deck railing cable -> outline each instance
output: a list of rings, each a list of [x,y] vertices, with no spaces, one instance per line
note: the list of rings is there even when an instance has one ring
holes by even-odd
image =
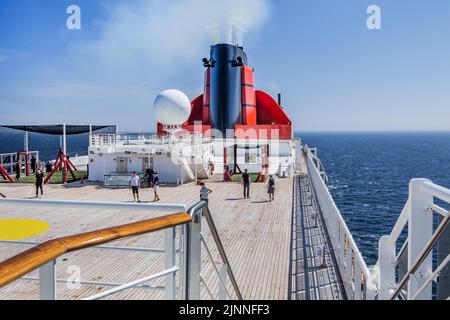
[[[200,201],[187,211],[191,215],[192,219],[188,228],[187,224],[184,233],[185,238],[184,245],[184,272],[185,272],[183,288],[186,288],[183,295],[186,300],[199,300],[201,297],[201,289],[202,283],[210,296],[211,292],[209,287],[204,285],[204,279],[198,276],[201,272],[202,268],[201,260],[202,248],[202,244],[205,249],[210,261],[213,265],[213,269],[219,278],[219,299],[223,300],[227,298],[232,298],[226,286],[226,274],[230,279],[231,284],[238,300],[242,300],[243,298],[238,285],[218,232],[207,204],[205,201]],[[201,227],[202,217],[205,217],[209,230],[216,246],[218,252],[223,264],[219,269],[215,263],[208,245],[205,238],[201,232]],[[195,233],[199,235],[194,237]]]
[[[89,248],[93,249],[131,251],[147,253],[165,253],[166,269],[157,273],[126,283],[121,283],[89,281],[80,281],[80,284],[109,286],[114,288],[86,298],[84,300],[92,300],[104,298],[122,291],[133,288],[142,288],[147,289],[162,288],[166,290],[166,299],[177,299],[176,274],[180,273],[183,293],[182,298],[189,299],[200,299],[200,286],[204,286],[210,295],[211,291],[201,273],[202,255],[202,245],[207,251],[216,273],[219,277],[219,299],[232,299],[227,287],[227,276],[231,282],[235,294],[238,299],[243,299],[211,214],[205,202],[199,202],[186,213],[184,205],[170,204],[142,204],[112,203],[84,201],[46,200],[0,199],[0,205],[22,207],[39,208],[43,207],[91,209],[103,210],[126,209],[130,211],[148,212],[152,211],[167,212],[182,211],[182,212],[125,225],[90,232],[52,240],[42,243],[38,243],[31,241],[0,241],[0,243],[22,245],[38,245],[33,248],[0,263],[0,288],[12,283],[17,280],[39,281],[39,288],[40,298],[46,300],[56,299],[56,284],[69,281],[56,278],[56,259],[66,253]],[[165,229],[165,249],[116,246],[107,246],[106,243],[134,236],[146,234]],[[218,252],[223,263],[220,269],[216,266],[207,242],[201,231],[201,217],[205,218]],[[152,286],[145,283],[162,277],[166,278],[166,286]],[[180,247],[176,248],[176,226],[182,227],[179,239]],[[25,276],[25,275],[39,268],[39,278]],[[177,266],[176,253],[180,254]]]
[[[419,299],[426,300],[435,298],[440,299],[447,299],[449,290],[448,270],[447,266],[450,260],[450,255],[448,251],[448,242],[449,233],[447,229],[450,221],[450,212],[434,203],[436,198],[450,205],[450,190],[437,185],[426,179],[412,179],[409,185],[409,197],[390,235],[382,236],[379,242],[379,258],[375,268],[379,279],[379,299]],[[405,272],[398,272],[403,257],[406,262]],[[402,234],[406,229],[406,237],[403,244],[399,243]],[[441,219],[435,228],[433,221],[436,215]],[[440,249],[439,259],[433,259],[433,252],[437,253]],[[439,241],[443,241],[443,245],[439,247]],[[399,245],[401,249],[397,252]],[[432,283],[436,284],[434,289]]]
[[[320,162],[307,145],[303,150],[305,153],[310,180],[315,190],[317,198],[330,239],[337,262],[346,293],[348,299],[361,300],[369,300],[374,299],[375,293],[374,281],[368,268],[339,210],[334,202],[327,186],[327,177]]]
[[[191,216],[186,213],[176,213],[143,221],[85,233],[56,239],[48,241],[15,256],[0,263],[0,287],[5,286],[25,275],[39,268],[40,268],[40,295],[42,299],[56,299],[56,287],[55,266],[57,258],[67,253],[88,248],[113,241],[129,237],[141,235],[165,229],[174,228],[179,225],[185,224],[191,221]],[[89,298],[88,299],[105,297],[114,293],[133,287],[137,285],[169,274],[177,273],[178,269],[175,265],[170,268],[159,273],[136,281],[119,286],[116,288]]]

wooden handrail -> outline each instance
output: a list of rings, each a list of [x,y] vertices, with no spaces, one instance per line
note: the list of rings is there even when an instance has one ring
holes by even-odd
[[[183,212],[165,216],[159,217],[144,221],[90,232],[51,240],[26,251],[0,263],[0,288],[16,280],[34,270],[66,253],[102,244],[132,236],[136,236],[164,229],[191,222],[192,218],[189,214]]]

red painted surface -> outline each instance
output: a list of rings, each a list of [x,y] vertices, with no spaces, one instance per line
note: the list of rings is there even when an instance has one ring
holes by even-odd
[[[3,168],[1,164],[0,167],[0,174],[4,179],[9,181],[9,183],[14,183],[14,181],[11,176],[10,176],[6,170],[6,169]]]
[[[224,158],[224,180],[225,182],[230,181],[232,181],[232,178],[228,170],[227,159],[227,149],[225,146],[223,154]]]
[[[205,85],[203,99],[203,123],[206,124],[210,124],[211,119],[210,112],[210,68],[207,68],[205,72]]]
[[[291,125],[291,121],[284,111],[272,97],[266,93],[262,91],[256,90],[256,103],[258,108],[258,112],[257,116],[258,120],[258,124],[276,124]]]
[[[56,163],[51,173],[48,174],[44,182],[45,185],[55,173],[58,170],[62,168],[63,170],[63,182],[67,184],[67,171],[68,169],[71,174],[74,181],[76,178],[74,172],[78,170],[76,168],[73,164],[68,158],[66,154],[64,153],[62,149],[60,149],[57,156],[56,161]]]
[[[291,140],[293,136],[292,129],[292,124],[290,119],[276,100],[266,93],[259,90],[255,90],[254,81],[254,70],[247,66],[243,66],[242,71],[242,95],[241,100],[242,104],[243,124],[239,124],[235,126],[236,133],[235,134],[236,138],[274,139]],[[192,133],[196,130],[197,132],[201,132],[206,136],[211,136],[210,93],[210,70],[208,67],[205,73],[205,84],[204,93],[193,100],[191,104],[191,113],[189,119],[182,125],[182,129]],[[158,135],[166,135],[162,125],[158,123]],[[200,129],[194,125],[200,121],[202,125]]]
[[[242,78],[242,90],[241,88],[242,96],[242,103],[243,125],[257,125],[257,114],[256,101],[254,81],[254,73],[253,69],[247,66],[243,66],[241,78]]]
[[[279,125],[257,125],[253,126],[241,125],[235,125],[235,137],[239,139],[262,139],[285,140],[292,140],[292,126],[287,124],[283,124]]]
[[[257,123],[257,108],[255,107],[244,107],[242,108],[243,112],[243,124],[246,125],[256,125]]]
[[[163,136],[167,134],[168,133],[163,130],[163,125],[161,123],[157,123],[157,135],[159,136]]]
[[[196,122],[202,122],[203,124],[203,101],[204,97],[203,94],[194,99],[191,103],[191,113],[188,119],[183,125],[192,125]]]

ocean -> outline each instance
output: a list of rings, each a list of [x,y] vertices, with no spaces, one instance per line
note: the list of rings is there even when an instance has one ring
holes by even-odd
[[[61,145],[60,136],[56,136],[33,133],[29,133],[29,151],[39,151],[40,156],[40,160],[45,161],[55,159]],[[24,133],[19,131],[8,129],[0,128],[0,154],[5,153],[11,153],[24,150]],[[67,147],[69,156],[71,157],[87,155],[87,150],[89,143],[89,134],[81,134],[83,135],[67,136]]]
[[[335,201],[368,265],[373,265],[377,259],[378,239],[382,236],[390,233],[408,198],[408,185],[410,180],[414,178],[427,178],[440,185],[450,188],[450,133],[306,133],[300,135],[303,143],[311,147],[318,147],[318,155],[324,166],[330,181],[329,187]]]
[[[302,142],[312,147],[318,147],[318,154],[326,170],[330,180],[330,190],[368,265],[375,264],[377,257],[378,238],[383,235],[389,234],[399,215],[408,197],[408,183],[410,179],[418,177],[427,178],[436,183],[450,188],[450,133],[301,133]],[[54,159],[59,149],[61,139],[57,136],[49,136],[38,134],[30,134],[29,140],[30,150],[39,150],[41,159],[46,160]],[[0,153],[13,152],[23,148],[23,133],[10,130],[0,129]],[[70,156],[87,155],[88,135],[68,136],[68,151]]]

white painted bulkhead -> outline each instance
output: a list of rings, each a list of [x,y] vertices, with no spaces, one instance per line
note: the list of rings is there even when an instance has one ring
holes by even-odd
[[[89,149],[89,181],[103,181],[105,175],[117,173],[129,173],[133,172],[144,173],[147,166],[158,172],[161,182],[167,183],[188,182],[195,180],[195,176],[203,179],[211,174],[212,164],[214,168],[214,174],[224,174],[224,148],[227,148],[227,163],[233,169],[235,144],[237,152],[236,160],[241,170],[247,170],[252,173],[259,173],[262,169],[264,155],[268,151],[269,157],[266,161],[269,165],[269,174],[282,175],[289,175],[295,162],[296,142],[289,140],[205,140],[195,143],[190,138],[169,142],[161,140],[144,140],[131,142],[127,139],[114,139],[105,143],[105,139],[91,139],[102,143],[92,143]]]
[[[236,159],[239,166],[242,171],[246,169],[252,173],[259,173],[262,169],[264,148],[268,147],[269,159],[268,157],[269,169],[269,174],[277,175],[289,170],[289,167],[294,165],[295,161],[295,141],[287,140],[223,140],[214,142],[214,159],[215,169],[214,173],[223,174],[224,170],[224,150],[226,147],[227,157],[227,164],[232,165],[234,162],[234,145],[238,145]]]

